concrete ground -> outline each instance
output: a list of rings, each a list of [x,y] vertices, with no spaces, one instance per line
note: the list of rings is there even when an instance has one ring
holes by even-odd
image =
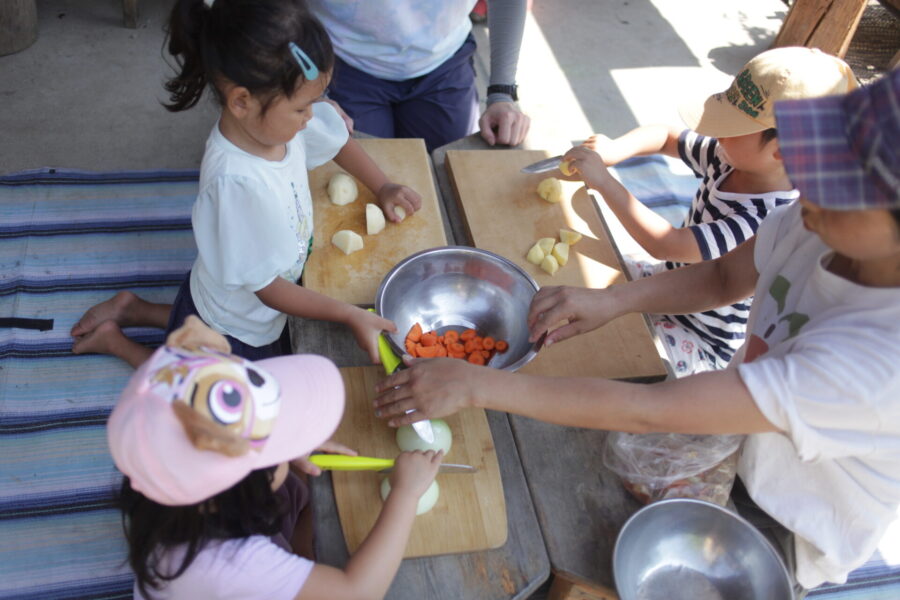
[[[787,10],[782,0],[535,0],[528,20],[518,70],[522,108],[534,119],[526,147],[559,151],[597,131],[617,136],[639,123],[677,120],[674,101],[688,92],[703,94],[723,88],[740,65],[769,45]],[[165,96],[162,83],[170,71],[163,53],[163,26],[171,1],[140,0],[138,29],[123,28],[120,0],[38,0],[39,33],[36,43],[19,53],[0,57],[0,174],[46,166],[102,170],[198,167],[206,137],[216,115],[209,101],[185,113],[169,113],[160,105]],[[485,27],[475,27],[481,45],[477,67],[483,74],[488,54]]]

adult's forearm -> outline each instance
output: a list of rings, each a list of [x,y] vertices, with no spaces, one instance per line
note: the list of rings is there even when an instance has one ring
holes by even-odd
[[[488,24],[490,31],[490,62],[491,70],[489,80],[491,84],[511,84],[515,82],[518,60],[524,32],[524,27],[526,16],[526,0],[490,0],[488,14]]]

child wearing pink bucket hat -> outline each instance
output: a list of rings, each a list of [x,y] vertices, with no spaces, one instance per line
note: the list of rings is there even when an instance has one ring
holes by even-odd
[[[739,484],[733,497],[740,513],[763,530],[780,551],[797,583],[797,597],[825,582],[841,583],[870,558],[900,510],[900,147],[900,70],[894,70],[875,83],[845,95],[779,102],[774,109],[781,151],[787,173],[800,192],[800,201],[776,208],[763,221],[756,235],[723,257],[605,289],[545,287],[534,296],[528,318],[531,339],[553,343],[592,330],[623,314],[693,312],[755,294],[744,345],[726,369],[653,384],[636,384],[592,378],[551,378],[481,369],[454,361],[416,360],[378,385],[375,412],[395,427],[420,419],[446,416],[468,406],[507,411],[557,424],[636,433],[746,434],[738,464]],[[434,382],[449,380],[460,383],[449,391]]]
[[[774,111],[776,101],[842,94],[858,87],[847,63],[813,48],[785,47],[764,52],[751,59],[739,72],[727,89],[683,104],[678,111],[689,130],[661,125],[641,126],[614,140],[595,135],[583,146],[572,150],[565,156],[587,186],[598,191],[627,231],[654,260],[637,258],[627,261],[632,277],[647,276],[723,255],[754,235],[762,219],[776,207],[796,200],[798,194],[786,174],[778,148]],[[692,314],[653,315],[654,326],[677,376],[724,368],[743,343],[751,299],[746,298],[721,307]],[[632,156],[659,153],[681,159],[701,181],[682,226],[677,228],[634,197],[606,168]]]
[[[131,567],[136,574],[135,598],[198,598],[333,599],[383,596],[397,571],[415,515],[417,501],[433,479],[441,460],[441,453],[401,453],[391,476],[391,492],[370,535],[343,570],[318,564],[294,553],[293,545],[300,545],[297,529],[299,514],[308,505],[308,488],[287,465],[319,448],[342,449],[328,440],[340,421],[344,406],[344,389],[340,373],[331,361],[315,355],[291,355],[251,362],[230,353],[226,339],[192,316],[135,372],[108,420],[108,443],[115,463],[125,476],[120,496]]]

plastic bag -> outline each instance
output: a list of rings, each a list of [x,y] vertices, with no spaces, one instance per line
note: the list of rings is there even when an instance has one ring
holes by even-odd
[[[708,501],[723,506],[727,503],[736,473],[737,451],[744,437],[740,435],[634,434],[619,432],[610,432],[607,438],[603,456],[604,464],[621,478],[626,489],[641,502],[645,504],[668,498],[692,498]]]

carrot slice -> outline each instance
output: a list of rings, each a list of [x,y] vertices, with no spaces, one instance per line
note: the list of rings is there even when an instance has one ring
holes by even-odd
[[[493,350],[495,346],[495,339],[489,336],[485,336],[482,343],[484,350]]]
[[[486,361],[490,359],[492,354],[490,351],[486,350],[481,350],[480,352]]]
[[[410,329],[406,337],[406,339],[410,340],[415,343],[417,343],[420,341],[423,331],[421,326],[417,321]]]
[[[422,335],[420,341],[421,345],[428,347],[435,346],[437,343],[437,336],[433,332],[429,332]]]
[[[459,341],[460,337],[459,332],[452,330],[447,330],[444,335],[444,340],[447,345],[451,344]]]
[[[463,352],[456,352],[448,351],[448,356],[452,358],[462,359],[466,359],[466,354]]]
[[[468,339],[465,343],[464,347],[465,353],[469,354],[476,350],[476,344],[474,339]]]
[[[419,358],[433,358],[438,356],[438,346],[424,346],[419,344],[415,347]]]
[[[504,340],[497,340],[495,344],[495,348],[497,352],[501,353],[505,352],[508,348],[508,343]]]
[[[439,345],[435,346],[436,349],[437,347],[437,356],[440,357],[447,357],[448,355],[447,348],[446,350],[445,346],[439,344]]]
[[[473,329],[467,329],[460,334],[460,340],[467,341],[474,338],[478,333]]]
[[[448,351],[457,354],[465,354],[465,349],[464,345],[458,342],[455,342],[448,345]]]
[[[438,335],[437,338],[437,343],[442,345],[445,343],[445,339],[444,336],[440,335]]]
[[[467,362],[478,365],[485,365],[485,360],[483,356],[482,356],[480,352],[472,352],[468,357]]]
[[[412,340],[407,339],[405,343],[406,352],[415,358],[417,355],[415,342],[411,341]]]

